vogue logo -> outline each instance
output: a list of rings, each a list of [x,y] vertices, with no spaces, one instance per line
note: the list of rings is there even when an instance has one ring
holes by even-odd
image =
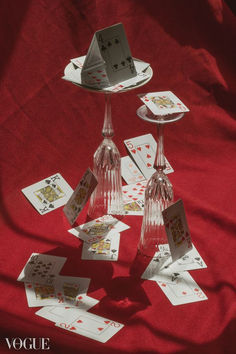
[[[27,337],[23,339],[22,339],[18,337],[14,338],[5,338],[7,344],[9,349],[19,350],[23,348],[27,350],[49,350],[50,348],[50,339],[48,338],[31,338]]]

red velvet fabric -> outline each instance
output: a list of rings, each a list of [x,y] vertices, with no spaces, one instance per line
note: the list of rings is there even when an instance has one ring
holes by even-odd
[[[1,278],[0,315],[0,353],[10,352],[4,338],[50,337],[50,353],[207,353],[235,353],[235,229],[235,167],[236,133],[235,110],[235,66],[236,20],[230,8],[221,0],[176,1],[142,0],[20,0],[0,0],[0,103],[1,221],[0,272]],[[169,177],[174,186],[175,199],[183,198],[193,241],[208,266],[207,269],[189,272],[208,296],[208,301],[173,307],[154,281],[141,281],[140,274],[145,266],[137,261],[136,253],[142,217],[127,216],[122,220],[132,227],[121,234],[119,262],[81,261],[81,242],[67,232],[69,226],[63,215],[61,208],[43,216],[39,215],[22,195],[21,189],[57,172],[61,173],[70,185],[74,188],[88,166],[92,167],[92,156],[100,142],[104,111],[104,96],[88,92],[60,79],[70,58],[86,54],[94,31],[119,22],[124,24],[133,56],[150,62],[155,74],[147,87],[127,93],[113,95],[112,110],[115,133],[114,140],[122,156],[127,154],[122,140],[148,133],[155,135],[155,127],[138,119],[135,111],[141,104],[136,94],[143,92],[172,90],[191,110],[184,119],[165,128],[165,154],[175,170]],[[92,278],[89,294],[101,301],[91,312],[122,322],[126,326],[105,345],[54,327],[53,323],[35,315],[37,308],[28,308],[23,284],[15,281],[32,251],[36,252],[69,257],[60,274]],[[86,218],[86,207],[77,223],[82,223]]]

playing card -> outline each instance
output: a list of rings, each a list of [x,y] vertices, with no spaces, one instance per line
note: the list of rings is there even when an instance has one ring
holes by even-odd
[[[126,156],[121,158],[121,174],[123,178],[127,184],[131,184],[145,180],[145,178],[136,165],[129,156]]]
[[[105,62],[107,75],[109,79],[110,84],[113,85],[120,82],[131,78],[137,75],[136,71],[131,53],[123,25],[120,23],[95,32],[95,35],[102,57]]]
[[[135,87],[143,81],[149,79],[151,74],[146,69],[151,65],[149,64],[137,59],[134,59],[134,64],[137,72],[136,76],[126,80],[120,82],[114,85],[110,85],[106,72],[104,61],[99,61],[96,65],[92,65],[89,69],[83,71],[83,81],[81,75],[82,69],[84,66],[86,56],[81,56],[81,57],[70,59],[74,66],[74,70],[66,70],[65,74],[62,78],[65,80],[81,85],[87,85],[97,90],[102,90],[112,92],[117,92],[126,88]],[[96,59],[96,55],[91,57]]]
[[[29,307],[46,306],[50,305],[65,306],[72,306],[79,307],[84,302],[86,297],[85,294],[87,291],[90,281],[90,279],[86,278],[73,277],[67,276],[58,276],[55,280],[54,285],[46,285],[37,283],[27,282],[25,284],[25,288],[28,305]]]
[[[34,314],[56,323],[57,322],[69,319],[70,320],[76,319],[80,313],[80,310],[85,311],[89,310],[91,308],[96,305],[99,301],[99,300],[93,298],[86,295],[82,295],[83,299],[78,303],[78,307],[60,306],[44,306]]]
[[[125,230],[130,228],[129,226],[110,215],[105,215],[103,216],[98,218],[87,223],[80,225],[75,228],[68,230],[68,232],[72,233],[72,234],[81,239],[87,243],[91,244],[98,241],[102,240],[104,238],[109,236],[114,233],[121,232]]]
[[[124,204],[124,210],[126,215],[143,215],[144,213],[144,201],[142,200],[138,200]]]
[[[172,259],[174,261],[183,256],[192,249],[192,243],[190,234],[187,222],[183,203],[181,199],[176,202],[164,210],[162,212],[164,222]]]
[[[190,111],[189,110],[183,103],[179,98],[170,91],[164,91],[160,92],[153,92],[145,94],[140,94],[139,97],[152,112],[153,114],[158,115],[165,115],[175,113],[186,112]]]
[[[207,266],[197,250],[193,244],[192,245],[192,249],[186,254],[175,261],[173,263],[170,253],[168,244],[162,244],[164,245],[159,245],[159,249],[162,253],[165,252],[169,252],[169,256],[163,264],[162,266],[162,270],[165,269],[172,272],[180,272],[190,270],[200,269],[207,268]]]
[[[158,279],[157,283],[172,304],[173,305],[179,305],[187,303],[196,302],[200,301],[207,300],[207,297],[198,285],[187,271],[181,273],[176,277],[176,281],[172,283],[167,282],[159,280]]]
[[[77,186],[75,190],[68,201],[63,210],[70,224],[73,225],[78,216],[83,209],[90,196],[98,183],[96,178],[90,169],[88,168]]]
[[[32,254],[20,274],[17,280],[20,281],[37,283],[41,284],[50,285],[54,284],[55,280],[63,266],[67,258],[43,254],[33,253]]]
[[[68,320],[56,323],[56,326],[67,330],[84,336],[98,341],[104,343],[106,342],[121,329],[125,326],[122,324],[87,312],[78,310],[79,314],[76,319]]]
[[[189,270],[200,269],[207,267],[205,263],[200,255],[194,246],[189,252],[174,262],[173,263],[168,244],[164,244],[159,246],[159,252],[156,252],[154,256],[145,270],[142,276],[143,279],[154,280],[154,281],[161,280],[172,283],[174,278],[181,272]]]
[[[151,134],[146,134],[141,136],[125,140],[124,142],[130,154],[146,179],[149,179],[153,174],[156,171],[153,166],[156,155],[157,144],[155,140]],[[170,173],[174,171],[165,157],[166,168],[167,167],[164,171],[166,174]]]
[[[86,56],[82,56],[80,57],[74,58],[70,60],[77,68],[82,69]]]
[[[92,244],[89,244],[85,242],[83,243],[82,256],[81,258],[85,260],[98,260],[113,261],[117,261],[118,259],[119,248],[120,238],[120,234],[118,233],[114,233],[99,241]]]
[[[69,185],[59,173],[54,175],[23,189],[22,190],[23,193],[30,202],[38,212],[42,215],[47,213],[65,204],[68,200],[73,192],[72,188]]]
[[[130,203],[132,202],[136,202],[140,199],[143,203],[144,201],[145,194],[145,190],[147,183],[147,182],[145,179],[144,181],[135,183],[134,184],[130,184],[122,187],[123,196],[124,204]]]

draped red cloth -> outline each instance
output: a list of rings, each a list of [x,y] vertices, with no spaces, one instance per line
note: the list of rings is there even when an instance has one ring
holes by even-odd
[[[0,103],[1,221],[0,272],[1,278],[0,315],[0,353],[9,353],[5,338],[50,338],[50,353],[208,353],[233,353],[235,349],[235,233],[236,229],[235,206],[236,133],[235,110],[236,95],[235,70],[236,20],[231,8],[221,0],[176,1],[128,0],[52,0],[22,1],[0,0]],[[39,215],[22,194],[21,189],[59,171],[74,189],[88,166],[92,167],[92,155],[102,140],[101,133],[104,111],[104,96],[86,91],[60,79],[64,69],[71,58],[85,54],[95,31],[119,22],[123,22],[133,56],[150,63],[154,72],[152,80],[142,89],[112,96],[112,111],[115,134],[114,141],[123,157],[127,154],[123,140],[148,133],[156,137],[155,127],[139,119],[135,113],[141,102],[137,97],[137,93],[172,90],[191,110],[181,121],[168,125],[165,130],[165,154],[176,172],[168,176],[174,187],[175,199],[183,199],[193,242],[209,268],[190,272],[208,297],[207,301],[173,307],[155,282],[139,279],[144,266],[137,262],[136,252],[140,235],[141,217],[127,216],[122,220],[132,227],[121,234],[119,262],[81,261],[81,242],[68,232],[69,226],[60,208],[43,216]],[[65,275],[91,277],[91,283],[88,294],[100,300],[99,304],[89,311],[122,323],[126,326],[105,344],[56,328],[53,323],[35,315],[37,308],[28,308],[23,284],[15,281],[32,252],[63,256],[68,258],[60,274]],[[86,220],[87,206],[78,219],[79,224]]]

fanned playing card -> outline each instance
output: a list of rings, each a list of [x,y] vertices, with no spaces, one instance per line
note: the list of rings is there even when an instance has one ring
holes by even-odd
[[[76,318],[72,314],[71,319],[65,319],[67,320],[62,319],[60,322],[56,323],[56,326],[67,330],[73,333],[79,334],[84,336],[98,341],[104,343],[106,342],[121,329],[125,326],[122,324],[87,312],[78,310],[78,314]]]
[[[83,84],[94,87],[101,88],[117,84],[122,81],[129,79],[137,75],[133,60],[123,25],[120,23],[95,32],[85,60],[82,67],[81,76],[82,85]]]
[[[88,168],[70,198],[67,203],[63,209],[63,211],[69,222],[72,226],[75,221],[80,213],[83,209],[90,196],[97,185],[97,180],[92,171]]]
[[[43,180],[21,190],[26,197],[31,203],[38,212],[42,215],[47,213],[53,210],[66,204],[70,197],[73,192],[72,188],[69,185],[59,173],[51,176]]]
[[[140,94],[138,95],[140,98],[151,111],[154,115],[164,115],[171,114],[175,113],[188,112],[189,110],[179,98],[170,91],[163,91],[161,92],[153,92],[145,94]]]
[[[181,199],[176,202],[164,210],[162,212],[166,232],[170,249],[172,260],[175,261],[181,257],[182,257],[193,248],[190,233],[188,226],[183,203]]]

